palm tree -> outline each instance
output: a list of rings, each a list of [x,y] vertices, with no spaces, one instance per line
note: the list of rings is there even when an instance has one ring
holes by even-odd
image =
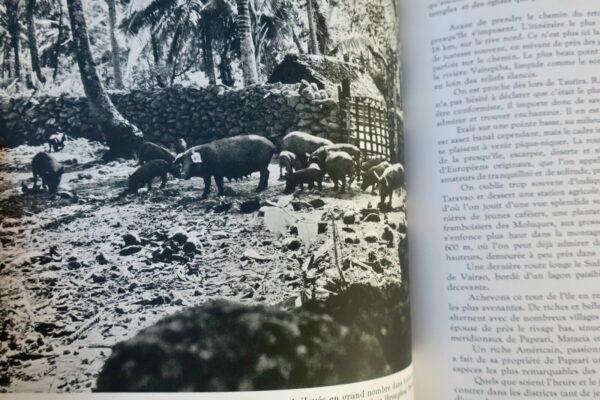
[[[4,10],[6,14],[6,25],[8,33],[10,36],[10,46],[12,50],[14,58],[13,66],[14,70],[14,76],[19,80],[21,79],[19,51],[20,53],[20,34],[21,28],[18,15],[19,9],[19,0],[4,0]]]
[[[176,76],[189,69],[195,60],[198,53],[195,49],[198,41],[202,51],[202,68],[209,80],[209,84],[216,84],[216,79],[214,53],[217,48],[221,47],[221,62],[219,66],[221,73],[222,82],[229,85],[233,85],[230,55],[233,43],[232,38],[234,34],[234,21],[238,10],[227,0],[152,0],[141,8],[130,13],[123,21],[121,28],[130,35],[137,35],[144,29],[150,29],[155,64],[159,64],[160,50],[156,37],[165,42],[171,40],[167,52],[166,64],[170,71],[170,80],[172,84]],[[188,67],[181,66],[181,57],[188,57]]]
[[[237,34],[240,44],[240,50],[241,66],[244,78],[244,84],[247,86],[258,82],[258,73],[255,56],[255,48],[252,36],[249,9],[249,0],[236,0],[238,13],[237,20]]]
[[[84,90],[90,107],[94,112],[109,149],[104,156],[106,160],[118,157],[132,157],[136,149],[143,140],[143,136],[140,130],[124,118],[117,110],[108,96],[99,78],[93,58],[91,53],[85,18],[83,11],[81,0],[67,0],[74,49]]]
[[[313,0],[307,0],[307,16],[309,28],[309,54],[319,54],[319,50],[317,38],[317,33],[315,27],[314,15],[313,8]]]
[[[31,59],[31,64],[33,72],[35,73],[37,78],[40,82],[44,83],[46,80],[41,71],[39,58],[38,53],[38,49],[36,36],[36,32],[34,20],[34,15],[36,8],[36,0],[27,0],[26,11],[26,16],[27,34]]]
[[[122,75],[120,63],[120,51],[118,43],[116,39],[115,27],[116,25],[116,7],[115,0],[106,0],[108,5],[109,23],[109,30],[111,47],[112,57],[112,61],[114,80],[114,84],[115,88],[120,89],[124,88]]]

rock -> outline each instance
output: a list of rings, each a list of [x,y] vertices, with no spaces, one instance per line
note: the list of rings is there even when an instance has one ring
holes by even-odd
[[[143,247],[134,245],[132,246],[128,246],[122,249],[119,253],[119,255],[124,256],[128,256],[139,252],[143,249],[141,248]]]
[[[292,251],[296,251],[297,250],[302,246],[302,242],[300,240],[293,238],[287,238],[283,243],[284,247]]]
[[[386,213],[392,211],[392,207],[387,203],[378,203],[378,209],[382,212]]]
[[[317,225],[318,225],[317,230],[317,234],[322,234],[326,233],[328,224],[326,223],[328,222],[318,222]]]
[[[131,392],[152,391],[159,392],[194,391],[199,392],[288,389],[341,384],[376,378],[391,372],[376,336],[334,321],[332,317],[301,310],[287,311],[263,305],[244,305],[221,300],[190,308],[164,318],[152,326],[144,329],[131,339],[116,345],[98,375],[96,388],[100,392]],[[161,368],[147,365],[150,358],[155,366],[170,365],[168,374]],[[252,291],[248,288],[241,296],[248,297]]]
[[[219,240],[229,238],[229,234],[223,231],[213,231],[211,235],[213,240]]]
[[[93,282],[97,284],[105,283],[107,278],[102,275],[95,273],[93,273],[90,278],[92,281]]]
[[[186,232],[182,231],[179,231],[172,235],[170,239],[179,244],[181,244],[185,243],[188,239],[188,235]]]
[[[291,225],[289,229],[289,233],[293,235],[297,235],[298,233],[298,227],[295,225]]]
[[[232,207],[233,203],[223,203],[223,202],[218,205],[214,207],[213,211],[216,213],[222,213],[226,212]]]
[[[342,220],[344,224],[350,225],[354,224],[356,219],[355,217],[355,213],[353,212],[348,212],[343,215]]]
[[[386,226],[384,229],[384,231],[381,236],[381,239],[389,243],[393,243],[394,239],[394,235],[390,228]]]
[[[318,198],[314,199],[307,202],[314,208],[317,209],[323,207],[326,203],[322,200],[323,199]]]
[[[371,268],[372,266],[373,271],[379,274],[381,274],[384,272],[383,269],[378,261],[374,261],[376,262],[371,263]]]
[[[139,235],[135,233],[130,232],[130,233],[125,234],[122,236],[125,246],[141,245],[141,241]]]
[[[72,200],[76,198],[76,197],[73,193],[66,191],[60,191],[56,194],[63,199]]]
[[[294,210],[295,211],[299,211],[305,208],[307,209],[311,209],[313,207],[308,202],[298,201],[293,201],[289,204],[291,204]]]
[[[342,231],[349,233],[354,233],[356,232],[353,228],[349,227],[342,227]]]
[[[373,214],[368,214],[364,219],[365,222],[380,222],[381,220],[381,216],[380,218],[379,214],[371,213]]]
[[[373,234],[369,234],[365,236],[364,239],[367,243],[374,243],[378,241],[378,239],[377,235]]]
[[[69,261],[68,264],[68,269],[73,270],[73,269],[77,269],[81,268],[81,263],[77,261]]]
[[[109,261],[106,259],[103,253],[98,253],[95,258],[98,263],[98,264],[103,265],[108,264]]]
[[[349,236],[344,239],[344,242],[348,244],[354,244],[359,242],[359,239],[356,237]]]
[[[260,202],[258,198],[256,198],[244,202],[240,204],[239,208],[241,213],[252,213],[258,211],[260,208]]]
[[[398,228],[398,232],[403,233],[401,234],[406,234],[407,232],[407,228],[406,224],[399,224]]]
[[[167,296],[157,295],[153,295],[155,296],[146,296],[140,300],[134,303],[146,306],[153,306],[171,303],[171,299]]]
[[[188,241],[184,243],[183,248],[182,248],[185,253],[194,253],[197,251],[197,247],[195,243],[190,241]]]
[[[364,217],[370,214],[379,214],[379,210],[374,208],[368,207],[364,209],[361,209],[360,212],[363,217]]]

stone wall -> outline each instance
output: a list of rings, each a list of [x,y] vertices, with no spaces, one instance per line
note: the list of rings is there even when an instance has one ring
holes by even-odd
[[[338,121],[338,104],[323,90],[319,90],[315,84],[304,83],[291,85],[279,84],[255,85],[240,89],[233,89],[222,86],[211,86],[206,88],[174,87],[149,91],[135,90],[128,93],[112,93],[110,97],[119,111],[142,130],[146,140],[170,145],[176,138],[184,138],[189,145],[201,144],[219,138],[252,133],[278,140],[289,131],[300,130],[337,141],[343,141]],[[44,142],[46,138],[57,131],[65,132],[72,137],[83,137],[99,141],[101,137],[85,98],[67,96],[55,97],[44,96],[31,99],[17,98],[0,100],[0,144],[11,147],[26,143],[36,145]]]

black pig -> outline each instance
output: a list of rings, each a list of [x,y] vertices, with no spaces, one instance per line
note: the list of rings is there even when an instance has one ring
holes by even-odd
[[[303,162],[302,167],[306,166],[307,164],[306,154],[310,154],[322,146],[333,145],[333,142],[327,139],[321,138],[304,132],[296,131],[288,134],[282,139],[281,146],[281,151],[288,151],[294,153],[299,161]]]
[[[402,187],[404,180],[404,170],[403,166],[399,163],[390,166],[386,168],[381,176],[375,174],[378,179],[379,191],[382,206],[385,202],[385,198],[389,196],[389,200],[388,204],[391,208],[393,192],[398,189]]]
[[[373,166],[364,173],[361,188],[364,192],[370,185],[372,188],[372,193],[374,193],[376,187],[379,182],[379,180],[377,176],[381,176],[387,167],[391,165],[388,161],[383,161],[377,165]]]
[[[42,187],[52,193],[56,191],[60,183],[64,170],[64,166],[59,163],[50,155],[44,152],[40,152],[34,156],[31,163],[34,182],[34,189],[37,185],[38,175],[42,180]]]
[[[322,182],[324,173],[316,163],[312,163],[305,169],[301,169],[285,176],[286,184],[284,192],[286,194],[293,193],[297,186],[300,186],[300,190],[303,190],[304,184],[307,184],[309,189],[313,189],[316,182],[320,191],[322,188]]]
[[[177,154],[185,152],[187,149],[187,144],[185,140],[180,138],[174,142],[174,147],[175,151]]]
[[[354,177],[355,167],[354,161],[348,153],[341,151],[333,151],[328,153],[325,163],[326,169],[334,184],[334,190],[338,190],[338,183],[340,180],[342,184],[341,193],[345,192],[346,186],[346,176],[349,176],[349,185],[350,187]]]
[[[57,152],[63,149],[65,145],[66,135],[65,133],[57,133],[52,135],[48,138],[49,150],[50,152],[55,151],[53,152]]]
[[[202,199],[206,198],[210,192],[211,180],[213,175],[220,195],[224,195],[223,178],[240,178],[255,172],[260,172],[260,178],[257,192],[266,189],[268,185],[269,172],[268,167],[272,157],[276,152],[276,147],[266,138],[256,135],[243,135],[218,140],[202,145],[192,147],[184,153],[177,156],[175,163],[182,163],[182,174],[184,179],[189,179],[194,176],[202,177],[205,183]]]
[[[167,173],[171,171],[171,164],[164,160],[150,160],[136,170],[128,179],[128,193],[137,193],[137,190],[145,185],[151,190],[151,185],[154,178],[159,177],[161,178],[161,184],[160,188],[164,188],[167,181]]]

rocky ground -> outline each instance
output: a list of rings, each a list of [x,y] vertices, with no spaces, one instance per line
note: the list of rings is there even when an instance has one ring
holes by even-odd
[[[120,197],[128,175],[136,168],[133,161],[98,163],[103,147],[79,138],[68,142],[64,150],[54,156],[67,166],[59,192],[55,197],[45,193],[22,193],[21,181],[31,186],[30,160],[43,146],[26,146],[0,150],[0,332],[0,392],[30,391],[47,392],[92,391],[97,374],[113,345],[172,312],[216,298],[291,307],[311,298],[324,298],[350,283],[367,282],[376,285],[401,282],[398,246],[406,231],[403,200],[395,196],[393,209],[384,213],[374,209],[379,198],[354,188],[346,194],[335,193],[328,181],[321,193],[312,190],[285,197],[277,165],[272,163],[269,189],[257,196],[253,191],[258,182],[258,173],[246,180],[228,183],[228,196],[218,198],[213,191],[207,200],[200,201],[202,180],[170,180],[165,189],[143,190],[136,196]]]

